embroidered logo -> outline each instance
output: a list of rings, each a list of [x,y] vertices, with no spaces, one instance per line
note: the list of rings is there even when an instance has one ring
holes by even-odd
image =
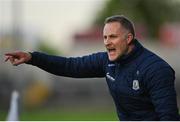
[[[140,89],[139,82],[138,80],[133,80],[133,84],[132,89],[136,90]]]
[[[108,67],[112,67],[116,65],[114,64],[108,64]]]
[[[115,80],[111,75],[110,77],[109,73],[110,72],[106,73],[106,77],[112,81],[116,81]]]

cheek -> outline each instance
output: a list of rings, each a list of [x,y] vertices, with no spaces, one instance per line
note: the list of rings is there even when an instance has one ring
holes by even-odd
[[[122,43],[117,45],[118,47],[117,48],[119,52],[119,53],[124,54],[126,52],[127,48],[127,43],[123,42],[125,43]]]
[[[125,46],[124,45],[123,43],[120,43],[116,45],[119,47],[117,48],[121,49]]]

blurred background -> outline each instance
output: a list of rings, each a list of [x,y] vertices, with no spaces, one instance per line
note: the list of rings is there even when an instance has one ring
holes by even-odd
[[[136,31],[136,36],[144,46],[156,53],[169,63],[176,70],[176,88],[179,108],[180,106],[180,57],[178,53],[180,53],[180,0],[110,0],[0,0],[0,120],[5,120],[8,113],[12,90],[18,90],[20,94],[19,107],[19,118],[26,121],[31,120],[84,120],[118,120],[114,104],[108,90],[106,82],[104,78],[82,79],[77,79],[55,76],[37,68],[25,64],[15,67],[9,63],[4,63],[4,53],[19,50],[32,52],[33,51],[40,51],[50,54],[70,57],[71,56],[80,56],[93,53],[99,51],[105,51],[103,43],[102,32],[104,19],[109,16],[117,14],[122,14],[128,17],[134,22]]]

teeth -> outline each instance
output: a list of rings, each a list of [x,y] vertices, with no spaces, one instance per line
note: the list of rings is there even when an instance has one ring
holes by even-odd
[[[115,51],[115,49],[108,49],[108,51]]]
[[[109,52],[114,51],[116,50],[114,49],[108,49]]]

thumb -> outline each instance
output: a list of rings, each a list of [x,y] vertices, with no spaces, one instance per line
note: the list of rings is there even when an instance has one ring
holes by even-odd
[[[16,60],[13,62],[14,67],[15,66],[19,65],[25,62],[25,59],[23,58],[21,58]]]

